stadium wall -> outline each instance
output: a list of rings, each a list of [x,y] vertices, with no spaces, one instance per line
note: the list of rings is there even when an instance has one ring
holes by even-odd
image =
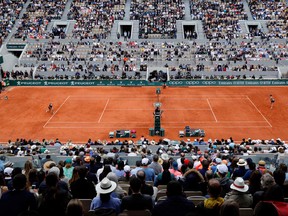
[[[151,82],[144,80],[10,80],[6,81],[6,85],[13,86],[125,86],[140,86],[138,87],[145,86],[162,86],[164,82]],[[270,80],[264,79],[266,80],[173,80],[166,82],[166,85],[172,87],[200,86],[284,86],[288,85],[288,79],[276,79]]]

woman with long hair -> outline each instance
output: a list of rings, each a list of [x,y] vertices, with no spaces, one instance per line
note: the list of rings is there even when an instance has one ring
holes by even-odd
[[[99,176],[99,181],[103,181],[101,180],[104,179],[110,171],[111,173],[112,171],[110,165],[105,165],[102,172]]]
[[[174,174],[169,173],[170,163],[166,161],[164,161],[162,165],[163,169],[163,172],[157,175],[157,177],[154,183],[154,186],[163,185],[167,185],[170,181],[175,180],[176,180]]]
[[[70,180],[69,181],[69,185],[71,185],[71,183],[77,180],[78,179],[79,179],[78,169],[79,171],[78,167],[75,167],[73,170],[72,176]]]
[[[28,180],[29,171],[32,169],[33,169],[33,165],[31,161],[27,160],[24,165],[24,167],[22,171],[22,174],[24,174]]]

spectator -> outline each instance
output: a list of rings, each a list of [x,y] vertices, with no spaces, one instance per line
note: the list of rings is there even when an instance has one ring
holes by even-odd
[[[26,190],[25,189],[27,181],[26,176],[22,174],[17,174],[13,179],[13,186],[14,190],[10,190],[7,192],[2,194],[0,201],[1,216],[17,216],[22,212],[29,209],[32,210],[36,210],[37,206],[36,199],[33,193],[31,193]]]
[[[203,178],[205,178],[205,173],[208,171],[209,167],[210,164],[208,160],[204,159],[203,159],[201,163],[202,163],[202,169],[197,170],[202,174]]]
[[[117,164],[115,172],[116,176],[117,174],[118,179],[122,177],[124,177],[125,172],[124,171],[124,161],[119,161]]]
[[[249,191],[253,196],[254,194],[254,193],[261,190],[261,180],[262,174],[257,170],[255,170],[255,171],[251,173],[251,175],[249,179]]]
[[[146,175],[144,171],[143,170],[139,170],[137,173],[136,177],[140,179],[142,183],[141,190],[141,194],[146,194],[152,196],[153,196],[154,192],[153,186],[146,184],[145,179],[146,179]],[[129,191],[128,194],[131,195],[132,193],[131,189],[129,187]]]
[[[62,181],[60,181],[59,177],[60,173],[60,169],[57,167],[55,166],[50,169],[49,168],[48,174],[51,173],[57,174],[56,175],[58,180],[57,187],[61,188],[61,190],[63,190],[67,192],[69,192],[69,188],[66,182]],[[38,192],[39,194],[43,194],[45,195],[47,191],[48,187],[47,186],[46,179],[45,179],[40,183]]]
[[[284,201],[284,197],[283,192],[281,188],[278,184],[276,184],[275,180],[272,175],[268,174],[270,173],[266,173],[262,175],[261,180],[261,185],[263,189],[263,190],[255,192],[253,196],[253,207],[255,207],[258,202],[261,201],[265,200],[274,201],[279,201],[283,202]]]
[[[85,166],[81,166],[78,171],[79,177],[80,178],[73,182],[72,182],[70,186],[72,195],[73,195],[73,198],[82,199],[91,199],[95,197],[96,195],[95,187],[92,182],[87,180],[86,177],[88,170]]]
[[[245,167],[247,164],[247,163],[244,159],[240,158],[238,162],[237,161],[238,168],[235,169],[232,175],[233,180],[234,180],[238,177],[242,177],[243,179],[243,177],[247,171]]]
[[[249,179],[251,175],[255,170],[256,168],[256,164],[252,162],[248,164],[249,166],[249,171],[248,169],[243,177],[244,181],[249,180]]]
[[[45,216],[49,216],[54,215],[61,216],[65,215],[65,213],[67,205],[71,198],[70,194],[65,190],[57,186],[59,182],[58,176],[53,172],[50,172],[46,177],[46,181],[47,189],[45,193],[40,201],[39,208],[39,214]]]
[[[105,165],[103,169],[103,171],[99,176],[99,181],[100,181],[107,176],[108,173],[112,172],[111,167],[110,165]]]
[[[81,201],[77,199],[71,199],[68,204],[66,210],[66,216],[83,216],[83,206]]]
[[[136,161],[136,167],[135,168],[131,170],[131,176],[135,175],[136,177],[137,172],[142,169],[141,166],[141,161]]]
[[[153,160],[152,162],[148,167],[153,169],[156,176],[160,173],[162,172],[162,167],[160,163],[159,165],[159,157],[156,153],[154,156],[153,154]]]
[[[223,197],[223,199],[230,190],[230,187],[233,182],[234,181],[230,179],[227,177],[228,171],[228,167],[224,164],[222,164],[217,166],[217,173],[219,177],[220,178],[217,178],[219,181],[221,185],[222,190],[221,191],[221,197]]]
[[[236,201],[239,205],[240,208],[247,208],[252,207],[253,202],[253,198],[251,194],[249,192],[248,194],[249,186],[245,184],[243,178],[239,177],[237,177],[230,187],[231,188],[231,192],[227,193],[224,199],[227,200],[231,199],[232,200]]]
[[[131,173],[131,169],[129,165],[125,165],[124,168],[124,176],[119,178],[119,181],[122,181],[123,183],[123,181],[128,183],[129,182],[130,182]]]
[[[138,178],[132,178],[130,181],[130,188],[132,192],[132,194],[123,198],[122,201],[121,205],[121,209],[122,211],[126,209],[129,210],[143,210],[147,209],[151,211],[152,211],[153,207],[153,202],[151,196],[145,194],[141,194],[140,191],[142,184],[141,180]]]
[[[116,186],[116,183],[112,181],[105,177],[101,182],[96,185],[97,194],[101,195],[94,198],[93,199],[91,205],[90,210],[95,210],[99,208],[105,208],[112,209],[117,213],[115,214],[119,214],[121,210],[120,209],[121,202],[119,198],[113,198],[111,195],[111,193],[115,190]]]
[[[180,183],[176,181],[170,181],[167,185],[167,196],[166,200],[156,204],[152,212],[152,216],[156,216],[160,215],[171,216],[177,215],[180,216],[184,216],[189,213],[195,211],[195,207],[192,201],[187,200],[183,194],[183,189]]]
[[[239,205],[236,201],[232,200],[225,200],[220,209],[220,214],[218,215],[223,216],[239,216]]]
[[[1,199],[2,194],[8,191],[8,187],[7,187],[5,182],[3,173],[1,171],[0,173],[0,199]]]
[[[68,179],[69,181],[72,177],[74,167],[72,165],[72,160],[71,158],[67,158],[65,161],[65,166],[63,168],[64,174]]]
[[[154,171],[153,169],[148,167],[149,159],[147,158],[143,158],[142,161],[142,169],[145,173],[146,179],[144,180],[149,181],[153,181],[154,183],[155,175]]]
[[[116,187],[114,191],[111,194],[112,197],[121,199],[128,194],[127,193],[127,192],[123,190],[119,184],[118,183],[118,178],[115,173],[111,172],[107,174],[107,178],[111,181],[115,182],[116,183]]]
[[[183,183],[183,187],[185,191],[202,191],[202,187],[204,182],[205,182],[203,177],[200,172],[195,169],[192,168],[193,166],[194,165],[190,162],[189,161],[191,169],[189,169],[184,173],[183,178],[184,176]]]
[[[282,170],[278,168],[279,169],[277,169],[273,172],[273,176],[275,180],[276,184],[280,186],[282,190],[284,197],[288,197],[288,185],[286,185],[284,184],[285,180],[285,172]]]
[[[199,207],[201,214],[208,215],[219,215],[220,208],[223,203],[224,203],[224,200],[221,196],[220,198],[221,188],[220,182],[216,179],[212,179],[208,181],[208,194],[210,197],[204,200],[205,201],[201,203],[196,207]]]
[[[182,173],[178,170],[178,163],[175,161],[173,161],[172,164],[172,168],[169,169],[169,172],[174,175],[177,180],[182,177]]]
[[[154,186],[163,185],[167,185],[170,181],[175,180],[175,176],[169,172],[170,164],[168,161],[164,161],[162,165],[163,167],[163,172],[159,173],[155,179]]]
[[[24,165],[24,167],[22,171],[22,175],[23,173],[26,177],[27,179],[28,177],[29,172],[33,167],[33,165],[31,161],[27,160]]]
[[[262,175],[266,173],[266,171],[267,171],[265,166],[266,164],[266,162],[262,160],[261,159],[258,163],[258,167],[257,170],[259,170]]]

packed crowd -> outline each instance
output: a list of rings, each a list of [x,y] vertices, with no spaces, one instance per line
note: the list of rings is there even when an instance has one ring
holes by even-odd
[[[119,214],[125,210],[142,210],[147,209],[154,215],[184,215],[239,216],[239,208],[253,208],[256,215],[263,215],[262,206],[264,200],[283,202],[282,207],[287,212],[288,207],[284,202],[284,198],[288,197],[288,187],[286,183],[288,179],[287,167],[286,163],[278,163],[275,170],[270,170],[264,160],[254,161],[250,158],[242,159],[241,155],[248,155],[254,152],[261,152],[260,146],[276,144],[272,148],[265,151],[279,154],[278,158],[285,158],[288,152],[288,145],[280,139],[275,140],[259,140],[243,139],[241,143],[235,144],[232,138],[219,140],[209,140],[199,139],[183,141],[176,145],[167,145],[167,141],[161,139],[157,142],[142,137],[138,145],[131,140],[109,142],[88,140],[85,145],[74,145],[70,139],[65,145],[59,139],[36,141],[18,139],[14,142],[9,141],[6,150],[10,155],[27,156],[33,155],[41,160],[40,168],[36,169],[32,161],[28,161],[21,167],[14,167],[10,161],[3,163],[3,150],[0,162],[0,197],[1,215],[15,216],[33,211],[34,215],[56,215],[83,216],[83,207],[79,199],[91,199],[90,210],[97,216],[105,209]],[[56,162],[52,160],[47,147],[49,146],[59,147],[60,154],[68,157],[62,161]],[[192,197],[188,200],[186,194],[192,191],[200,192],[203,201],[194,205]],[[138,155],[142,158],[134,164],[128,164],[120,158],[124,155],[133,157]],[[94,148],[96,144],[117,144],[118,147],[114,147],[107,151],[102,146]],[[71,202],[79,202],[79,212],[71,214]],[[227,204],[233,200],[234,212],[223,213]],[[150,144],[159,146],[158,150],[153,155],[149,148]],[[207,150],[199,151],[198,145],[207,145]],[[173,159],[171,155],[179,157]],[[124,188],[128,183],[130,187]],[[165,197],[160,197],[161,192]],[[221,143],[221,147],[216,147]]]
[[[135,73],[143,70],[143,65],[150,63],[162,63],[163,68],[168,67],[172,74],[175,71],[182,72],[205,71],[211,72],[216,71],[277,71],[277,65],[279,61],[284,61],[288,59],[288,48],[286,42],[266,41],[257,40],[247,41],[243,40],[242,42],[230,42],[222,41],[205,43],[203,42],[158,42],[144,41],[139,43],[135,41],[117,42],[102,41],[98,42],[81,41],[75,42],[61,43],[58,41],[51,41],[47,43],[37,43],[28,45],[25,53],[22,57],[22,61],[28,59],[40,62],[36,71],[51,71],[65,73],[57,75],[63,75],[68,71],[82,74],[84,72],[88,77],[95,72],[103,72],[103,75],[111,74],[112,75],[116,72],[130,72]],[[270,66],[259,61],[271,61],[276,65]],[[194,62],[195,65],[181,63],[184,61]],[[179,65],[168,63],[177,61]]]
[[[80,39],[106,39],[110,33],[115,20],[122,20],[125,15],[124,8],[125,2],[124,0],[116,1],[118,0],[110,1],[107,0],[103,1],[87,1],[77,0],[72,2],[70,10],[68,14],[68,20],[76,20],[73,32],[73,38]]]
[[[248,3],[254,20],[268,20],[267,23],[268,33],[264,34],[265,33],[261,33],[262,38],[281,38],[279,39],[287,38],[288,25],[287,24],[287,17],[288,13],[287,6],[285,1],[260,1],[250,0]]]
[[[176,20],[183,20],[185,14],[184,9],[184,4],[182,0],[176,0],[172,1],[164,0],[156,0],[150,1],[146,0],[142,1],[133,0],[131,1],[130,14],[130,20],[139,20],[139,38],[148,38],[148,35],[161,35],[161,38],[167,39],[168,38],[172,38],[172,39],[176,38]]]
[[[243,1],[238,0],[234,2],[216,1],[190,1],[190,11],[193,20],[202,20],[204,31],[207,39],[218,39],[251,38],[257,36],[265,38],[287,38],[287,6],[285,1],[260,1],[252,0],[248,1],[250,11],[245,11],[243,5]],[[76,22],[71,37],[75,39],[106,39],[110,34],[114,20],[122,20],[125,15],[125,1],[97,1],[91,2],[87,1],[75,0],[72,3],[67,16],[68,20],[75,20]],[[161,38],[176,38],[176,20],[183,20],[185,15],[185,6],[183,2],[179,0],[171,2],[161,1],[156,1],[152,2],[146,1],[139,2],[135,0],[131,2],[130,13],[130,20],[139,20],[139,28],[140,26],[139,38],[150,38],[149,35],[161,35]],[[68,0],[55,1],[51,0],[46,4],[33,0],[29,4],[23,16],[18,25],[16,33],[14,37],[20,39],[32,38],[33,39],[43,39],[53,38],[60,32],[51,31],[47,31],[47,26],[52,19],[62,19],[63,14]],[[4,21],[1,25],[2,40],[8,35],[15,23],[26,1],[25,0],[14,2],[8,1],[1,3],[4,10],[0,11]],[[261,29],[251,30],[249,34],[243,34],[240,25],[239,20],[247,20],[250,12],[254,20],[269,20],[268,24],[268,33],[263,33]],[[60,39],[66,37],[65,32],[61,31]],[[188,32],[191,35],[196,32]]]
[[[0,26],[0,38],[1,42],[0,43],[0,48],[2,44],[2,40],[4,40],[12,30],[13,27],[16,21],[19,17],[19,15],[23,7],[26,2],[26,0],[20,0],[18,1],[1,1],[0,4],[1,9],[0,14],[1,21]]]
[[[55,1],[56,0],[46,1],[31,0],[24,14],[19,23],[14,37],[25,40],[28,38],[35,39],[44,39],[53,38],[53,34],[47,31],[47,27],[49,23],[53,19],[61,19],[67,2],[67,0]]]
[[[253,0],[249,0],[248,3],[251,12],[254,20],[287,20],[287,9],[286,2],[284,1],[273,1],[267,0],[261,1]]]
[[[221,1],[190,1],[191,13],[192,19],[198,20],[202,20],[203,24],[204,31],[206,35],[207,39],[232,39],[240,37],[241,29],[240,25],[239,20],[247,20],[248,18],[247,13],[244,9],[243,2],[239,0],[231,2]]]

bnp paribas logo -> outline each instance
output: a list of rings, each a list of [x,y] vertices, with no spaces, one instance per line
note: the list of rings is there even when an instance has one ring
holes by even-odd
[[[17,85],[20,86],[21,84],[21,82],[19,81],[17,81]]]
[[[73,81],[71,81],[71,86],[74,86],[75,84],[75,82]]]
[[[48,84],[48,82],[46,80],[44,83],[44,86],[47,86]]]

